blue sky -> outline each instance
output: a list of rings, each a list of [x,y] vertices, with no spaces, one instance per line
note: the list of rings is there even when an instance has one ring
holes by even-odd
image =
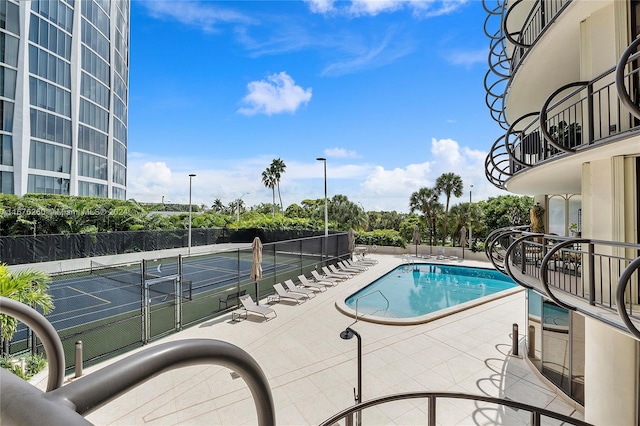
[[[474,201],[501,194],[484,177],[484,161],[489,147],[502,132],[485,107],[483,81],[487,68],[488,40],[482,31],[486,16],[481,1],[373,0],[343,1],[183,1],[137,0],[131,2],[128,197],[145,202],[189,202],[189,174],[193,172],[192,197],[194,203],[211,205],[218,197],[225,205],[241,197],[247,206],[272,202],[272,192],[261,183],[261,175],[274,158],[281,158],[287,166],[280,185],[284,206],[324,197],[323,166],[316,158],[327,157],[328,197],[341,193],[368,210],[394,210],[407,213],[410,194],[425,186],[432,186],[440,174],[452,171],[464,178],[465,196],[453,202],[467,201],[472,183]]]

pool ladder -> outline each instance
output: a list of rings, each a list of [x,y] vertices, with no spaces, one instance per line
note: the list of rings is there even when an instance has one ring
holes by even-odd
[[[373,294],[378,293],[385,299],[386,303],[386,307],[384,310],[385,315],[382,316],[386,316],[386,312],[388,312],[390,305],[390,303],[386,296],[379,290],[376,290],[359,297],[359,298],[356,299],[355,320],[357,323],[358,319],[358,305],[360,300]],[[376,310],[370,315],[375,315],[376,313],[380,311],[381,310]]]

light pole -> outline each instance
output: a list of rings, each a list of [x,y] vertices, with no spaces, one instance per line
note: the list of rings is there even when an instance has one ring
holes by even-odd
[[[327,177],[326,158],[320,157],[316,158],[316,160],[324,162],[324,194],[325,204],[324,215],[325,233],[325,237],[329,236],[328,235],[328,212],[327,189]]]
[[[238,199],[237,204],[237,223],[239,226],[239,219],[240,207],[240,203],[242,199],[243,196],[248,194],[248,192],[244,192]]]
[[[362,401],[362,349],[361,336],[353,329],[350,326],[340,333],[340,337],[344,340],[348,340],[353,338],[355,336],[357,339],[358,344],[357,347],[357,392],[354,388],[354,397],[356,405],[359,405]],[[356,425],[359,426],[362,424],[362,412],[357,410],[356,415]],[[352,424],[353,424],[350,418],[347,422],[348,425],[350,419]]]
[[[469,227],[469,249],[472,250],[472,244],[473,246],[472,237],[472,229],[471,218],[470,216]],[[472,194],[473,184],[471,184],[470,187],[469,201],[470,205],[470,212],[471,214]]]
[[[191,249],[192,235],[191,231],[192,223],[192,178],[196,176],[195,174],[189,174],[189,179],[190,177],[189,184],[189,214],[188,235],[188,254],[190,254]]]

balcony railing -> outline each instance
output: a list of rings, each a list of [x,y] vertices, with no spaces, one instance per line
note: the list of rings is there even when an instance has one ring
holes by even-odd
[[[568,309],[577,311],[631,334],[640,340],[640,333],[637,329],[640,325],[640,290],[638,276],[640,265],[640,245],[609,241],[554,236],[527,232],[521,228],[506,228],[494,232],[489,236],[485,245],[489,259],[493,262],[497,269],[511,276],[517,283],[526,288],[532,289]]]
[[[510,12],[515,10],[523,0],[518,0],[508,8],[506,0],[483,0],[483,6],[487,14],[484,26],[485,35],[491,40],[488,59],[489,69],[485,76],[484,83],[486,94],[485,101],[492,117],[503,129],[507,130],[509,126],[505,111],[505,102],[509,90],[511,79],[532,47],[539,39],[544,32],[556,19],[572,0],[543,0],[536,2],[530,11],[521,28],[517,31],[509,32],[508,25]],[[508,40],[515,46],[510,56],[507,44]],[[530,5],[530,1],[523,4]]]
[[[494,143],[485,163],[487,177],[497,187],[504,189],[506,180],[518,172],[544,162],[569,155],[600,144],[608,143],[627,136],[632,132],[640,132],[640,120],[631,113],[624,98],[638,98],[638,94],[632,97],[626,92],[626,88],[636,87],[640,78],[640,68],[633,67],[629,72],[620,72],[620,65],[608,70],[590,81],[570,83],[556,90],[545,102],[540,112],[533,112],[524,115],[513,122],[504,137]],[[631,64],[639,59],[640,53],[628,57],[626,63]],[[632,101],[637,104],[639,98]]]
[[[526,412],[530,415],[529,425],[536,426],[548,423],[548,419],[560,420],[564,424],[585,426],[589,423],[571,417],[540,408],[507,399],[490,397],[482,395],[475,395],[452,392],[416,392],[412,393],[402,393],[375,398],[353,406],[344,410],[321,423],[320,426],[331,426],[338,425],[353,426],[353,415],[358,411],[365,420],[361,423],[366,424],[367,414],[366,410],[380,405],[397,401],[421,399],[425,400],[425,410],[424,425],[435,426],[442,423],[438,421],[438,403],[442,401],[458,400],[475,401],[478,412],[493,411],[502,411],[506,408]],[[484,415],[481,419],[488,421],[488,416]],[[344,423],[339,422],[344,419]]]

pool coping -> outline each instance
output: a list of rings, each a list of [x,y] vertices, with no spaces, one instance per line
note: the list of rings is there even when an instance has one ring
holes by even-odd
[[[345,300],[352,295],[371,284],[375,279],[357,288],[347,297],[336,300],[335,305],[338,310],[343,314],[353,318],[357,321],[360,320],[385,325],[413,325],[422,324],[461,312],[486,303],[516,294],[525,290],[525,289],[517,284],[515,288],[508,289],[489,295],[430,313],[424,315],[408,318],[402,318],[384,317],[362,314],[356,316],[356,311],[346,305]],[[379,276],[381,277],[390,272],[399,265],[395,265]],[[439,263],[420,262],[417,264],[426,265],[439,265]],[[485,268],[474,266],[474,268],[496,270],[491,268]],[[458,265],[462,267],[471,267],[467,266]]]

